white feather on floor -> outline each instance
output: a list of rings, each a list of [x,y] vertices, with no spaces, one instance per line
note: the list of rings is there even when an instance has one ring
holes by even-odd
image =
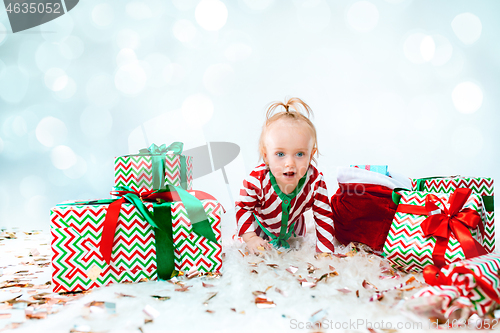
[[[165,281],[155,281],[133,284],[117,284],[94,290],[76,301],[63,307],[56,313],[43,320],[28,320],[14,331],[19,332],[69,332],[71,328],[89,329],[93,332],[139,332],[139,328],[144,332],[174,331],[209,332],[269,332],[296,331],[313,332],[305,326],[311,323],[311,316],[319,310],[323,310],[326,332],[337,327],[342,331],[367,332],[367,321],[377,328],[397,328],[398,323],[403,326],[427,329],[428,323],[421,324],[410,321],[401,311],[401,302],[397,297],[409,298],[416,290],[404,292],[389,291],[381,301],[370,302],[369,298],[374,294],[374,289],[365,289],[362,284],[365,279],[381,290],[389,289],[414,276],[420,281],[424,281],[421,274],[404,275],[399,279],[379,279],[381,258],[365,252],[346,258],[315,258],[315,237],[313,228],[309,228],[306,237],[292,242],[297,248],[280,254],[275,250],[265,252],[264,257],[250,256],[243,257],[238,250],[244,251],[244,244],[226,237],[223,242],[225,256],[221,277],[214,279],[203,277],[186,280],[189,290],[185,292],[174,291],[178,286]],[[33,245],[27,240],[5,240],[1,256],[28,252]],[[116,303],[116,314],[103,313],[93,313],[83,316],[88,309],[84,305],[92,301],[102,301]],[[329,265],[333,266],[339,275],[320,282],[313,288],[305,288],[296,280],[301,276],[309,281],[331,271]],[[268,298],[276,304],[275,308],[261,309],[256,306],[253,291],[267,291]],[[144,308],[149,305],[161,313],[153,322],[145,324]],[[10,310],[19,312],[10,319],[0,319],[0,329],[9,323],[23,317],[22,310]],[[307,262],[319,268],[308,277]],[[152,298],[151,295],[170,296],[170,300],[162,301]],[[336,253],[347,253],[349,249],[337,244]],[[299,268],[294,275],[285,270],[291,265]],[[39,249],[43,254],[51,251],[46,241],[44,247]],[[218,293],[207,304],[203,304],[213,291]],[[43,277],[50,278],[50,267],[46,267]],[[352,292],[346,294],[337,290],[348,287]],[[210,288],[202,287],[202,281],[215,286]],[[117,297],[118,292],[136,297]],[[38,240],[49,237],[46,233],[38,235]],[[250,266],[249,262],[262,262],[255,267]],[[9,266],[8,270],[15,271],[17,266]],[[272,268],[266,264],[276,264],[279,268]],[[3,274],[2,281],[9,278],[8,274]],[[7,291],[2,290],[0,297],[4,297]],[[11,253],[4,252],[10,247]],[[359,299],[355,294],[359,289]],[[250,272],[255,269],[259,274]],[[286,296],[275,289],[280,289]]]

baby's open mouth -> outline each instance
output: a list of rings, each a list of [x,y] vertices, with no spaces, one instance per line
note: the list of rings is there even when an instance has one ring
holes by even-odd
[[[295,174],[295,172],[287,172],[283,173],[285,177],[293,177]]]

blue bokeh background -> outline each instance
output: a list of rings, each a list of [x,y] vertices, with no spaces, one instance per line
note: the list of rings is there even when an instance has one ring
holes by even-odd
[[[194,186],[217,195],[229,210],[244,176],[258,163],[257,144],[267,103],[290,96],[301,97],[312,107],[319,136],[319,169],[323,171],[331,195],[336,187],[336,167],[352,164],[388,164],[391,170],[413,177],[452,175],[499,177],[500,42],[500,2],[493,1],[372,0],[368,1],[278,0],[186,0],[108,1],[84,0],[68,13],[46,24],[18,33],[12,33],[5,8],[0,8],[0,226],[34,229],[49,229],[48,210],[62,200],[108,197],[113,183],[113,157],[134,152],[153,143],[184,142],[186,150],[214,141],[234,142],[241,147],[241,153],[226,169],[230,184],[226,187],[220,170],[195,181]]]

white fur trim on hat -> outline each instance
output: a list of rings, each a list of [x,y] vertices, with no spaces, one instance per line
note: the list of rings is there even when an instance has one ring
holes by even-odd
[[[363,169],[351,167],[339,167],[337,171],[337,177],[338,183],[355,183],[370,184],[379,185],[387,187],[391,189],[398,188],[404,188],[411,189],[411,180],[403,175],[391,172],[390,173],[391,177],[386,176],[379,173]]]

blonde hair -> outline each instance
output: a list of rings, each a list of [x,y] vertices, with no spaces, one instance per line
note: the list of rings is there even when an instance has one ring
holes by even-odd
[[[277,121],[282,119],[284,120],[296,122],[301,122],[305,123],[310,131],[313,139],[313,149],[314,153],[312,157],[312,161],[316,162],[314,155],[318,156],[317,135],[314,124],[310,121],[309,117],[313,115],[312,109],[303,101],[300,98],[294,97],[293,98],[285,99],[285,103],[279,102],[278,101],[270,103],[266,112],[266,121],[263,126],[259,141],[259,153],[260,159],[264,160],[265,146],[265,136],[270,125]],[[286,110],[274,113],[276,109],[281,106]],[[300,112],[303,109],[307,116]]]

